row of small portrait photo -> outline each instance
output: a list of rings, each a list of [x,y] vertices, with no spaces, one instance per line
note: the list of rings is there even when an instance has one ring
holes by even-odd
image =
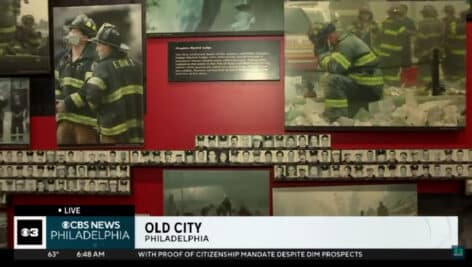
[[[92,150],[88,151],[74,150],[61,150],[57,151],[49,150],[34,151],[30,150],[0,150],[0,164],[29,164],[34,163],[38,164],[45,163],[49,164],[51,163],[72,164],[83,163],[94,164],[99,163],[104,164],[108,163],[113,164],[125,164],[129,163],[129,151],[117,151],[113,150],[109,151],[103,150]]]
[[[274,176],[275,180],[301,180],[312,179],[316,180],[329,179],[337,179],[342,180],[354,178],[367,179],[422,179],[467,179],[472,178],[472,165],[452,164],[399,164],[377,165],[330,165],[326,164],[318,165],[313,165],[305,164],[301,165],[293,164],[287,164],[283,165],[274,165]]]
[[[0,165],[0,177],[11,178],[53,178],[57,177],[62,178],[130,178],[130,165]]]
[[[0,192],[4,192],[9,194],[20,193],[31,193],[54,194],[114,194],[129,194],[131,191],[130,179],[125,178],[121,179],[56,179],[52,178],[38,179],[27,179],[24,178],[20,179],[0,179]]]
[[[254,149],[260,149],[275,148],[284,149],[282,148],[292,149],[301,148],[299,149],[312,148],[331,148],[331,135],[327,134],[298,134],[296,135],[197,135],[195,138],[195,145],[197,149],[208,148],[231,148],[235,149],[239,148]]]

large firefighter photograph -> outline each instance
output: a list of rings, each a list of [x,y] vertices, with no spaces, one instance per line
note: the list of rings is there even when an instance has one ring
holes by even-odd
[[[217,35],[240,34],[270,34],[283,32],[283,0],[146,0],[146,33],[152,35]]]
[[[351,1],[347,0],[329,1],[286,1],[284,2],[285,30],[285,129],[302,130],[324,127],[329,129],[392,128],[436,128],[459,129],[465,127],[466,93],[465,65],[466,61],[466,19],[469,9],[467,2],[462,0],[440,1],[393,1],[377,0]]]
[[[6,75],[15,74],[37,74],[50,72],[49,47],[49,28],[48,5],[48,0],[0,0],[0,74]]]
[[[29,100],[30,82],[28,78],[0,78],[0,145],[5,146],[26,146],[30,144],[30,115],[29,106],[30,108]]]
[[[144,141],[144,124],[143,120],[144,106],[143,37],[142,4],[115,4],[107,1],[107,5],[57,6],[53,6],[55,87],[57,134],[58,146],[103,145],[142,145]]]

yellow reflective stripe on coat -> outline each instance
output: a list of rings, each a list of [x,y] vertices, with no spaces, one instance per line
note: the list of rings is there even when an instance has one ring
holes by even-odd
[[[389,44],[382,43],[380,46],[380,48],[383,48],[389,50],[396,51],[400,51],[404,48],[402,46],[398,46]]]
[[[80,124],[88,125],[89,126],[96,127],[97,125],[97,120],[93,118],[86,116],[76,114],[72,113],[57,113],[56,116],[56,120],[58,121],[62,120],[66,120]]]
[[[54,72],[54,76],[56,80],[60,81],[60,76],[59,71],[55,70]]]
[[[384,80],[387,81],[395,81],[393,82],[397,81],[400,81],[400,76],[398,75],[399,76],[384,75]]]
[[[328,56],[323,57],[320,64],[322,68],[327,68],[327,66],[330,60],[331,60],[331,56],[330,55],[326,55]]]
[[[106,90],[107,88],[107,87],[105,83],[101,78],[97,77],[92,77],[86,82],[93,85],[94,85],[98,87],[102,90]]]
[[[376,76],[372,77],[368,76],[364,76],[356,74],[350,74],[349,77],[354,80],[357,84],[371,86],[382,86],[384,83],[384,78],[381,76]]]
[[[404,32],[405,32],[406,28],[403,26],[401,27],[397,30],[396,31],[391,29],[384,29],[384,34],[395,36],[396,36]]]
[[[127,131],[128,129],[133,128],[142,128],[143,126],[143,120],[141,120],[133,119],[121,124],[115,126],[110,128],[108,128],[101,126],[100,129],[100,134],[104,135],[111,136],[119,135]]]
[[[456,50],[451,50],[451,52],[453,55],[457,55],[464,56],[466,55],[466,50],[458,49]]]
[[[455,22],[451,22],[450,27],[450,29],[451,33],[455,35],[457,30],[457,23]]]
[[[93,73],[94,72],[86,72],[85,75],[85,80],[87,80],[92,77]]]
[[[377,58],[377,56],[373,53],[371,52],[359,58],[354,62],[354,66],[362,66],[372,62],[376,60]]]
[[[14,24],[13,26],[0,28],[0,34],[10,33],[14,33],[16,31],[16,27]]]
[[[333,59],[340,64],[343,68],[347,70],[351,65],[351,63],[345,56],[338,52],[335,52],[331,54],[331,58]]]
[[[78,93],[74,93],[70,95],[70,96],[72,100],[76,106],[76,107],[81,108],[85,106],[85,103],[82,98]]]
[[[62,85],[65,86],[70,86],[75,88],[80,89],[83,87],[85,81],[71,77],[65,77],[63,78],[62,79]]]
[[[325,107],[328,108],[347,108],[348,106],[348,100],[346,99],[325,99]]]
[[[143,94],[143,87],[139,85],[131,85],[123,87],[122,87],[118,89],[111,94],[108,95],[104,97],[102,101],[105,103],[112,103],[117,101],[120,100],[123,96],[135,94]]]

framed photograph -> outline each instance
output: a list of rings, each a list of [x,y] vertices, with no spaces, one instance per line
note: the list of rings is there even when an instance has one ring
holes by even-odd
[[[25,165],[23,171],[24,171],[24,175],[23,176],[27,178],[31,178],[35,177],[34,168],[36,166],[32,165]]]
[[[36,1],[1,1],[0,6],[2,20],[1,25],[2,30],[0,33],[0,75],[23,74],[48,74],[50,71],[49,26],[48,0],[38,0]]]
[[[298,178],[300,179],[304,179],[308,178],[308,173],[309,175],[308,169],[308,165],[297,165],[297,170]]]
[[[443,152],[443,162],[448,163],[454,162],[453,151],[452,149],[444,149]]]
[[[98,165],[98,177],[101,178],[107,178],[109,177],[109,173],[108,166],[106,165]]]
[[[367,150],[365,156],[366,154],[365,158],[365,162],[370,163],[376,162],[376,157],[375,150],[369,149],[371,150]]]
[[[76,166],[77,170],[77,178],[81,178],[83,179],[87,177],[88,177],[87,174],[87,166],[85,165],[78,165]]]
[[[164,162],[167,164],[174,164],[175,162],[175,158],[174,151],[165,151],[164,154]]]
[[[387,162],[387,151],[383,149],[379,149],[375,151],[376,157],[376,161],[380,163],[384,163]]]
[[[262,158],[261,162],[267,165],[273,164],[275,156],[274,153],[276,151],[268,150],[263,150],[262,153]]]
[[[468,155],[464,152],[468,151],[463,149],[456,149],[454,150],[453,151],[453,160],[457,162],[465,162],[469,160],[467,157]]]
[[[456,178],[455,167],[455,165],[451,164],[444,164],[442,165],[441,166],[441,171],[443,175],[443,178],[449,179],[454,178]]]
[[[270,135],[265,135],[267,136],[263,136],[263,148],[269,149],[274,147],[275,145],[274,140],[274,136]]]
[[[472,179],[467,179],[465,182],[465,195],[467,196],[471,196],[472,194]],[[471,246],[472,248],[472,245]]]
[[[240,147],[239,142],[240,142],[239,138],[240,137],[236,135],[232,135],[231,137],[230,135],[230,140],[229,147],[233,149],[239,148]]]
[[[354,169],[354,177],[357,178],[365,178],[366,176],[365,169],[366,171],[366,166],[362,165],[353,165]]]
[[[391,149],[390,149],[386,151],[386,162],[390,164],[395,164],[397,163],[399,158],[397,156],[397,150]]]
[[[341,174],[343,178],[352,178],[354,177],[354,173],[353,166],[351,165],[341,165]]]
[[[119,165],[119,177],[122,178],[127,178],[131,177],[130,172],[130,167],[125,165],[121,165],[120,167]]]
[[[297,163],[298,161],[298,153],[296,153],[296,150],[284,150],[284,158],[286,163]]]
[[[387,170],[388,166],[386,165],[376,165],[375,164],[374,169],[376,169],[376,173],[378,178],[381,179],[386,178],[387,172]]]
[[[218,147],[221,148],[228,148],[229,146],[229,136],[225,135],[219,135],[218,138]]]
[[[98,187],[97,182],[94,178],[94,180],[88,180],[87,183],[86,192],[92,193],[97,191]]]
[[[366,156],[366,151],[364,150],[355,150],[354,153],[354,163],[357,164],[367,163]]]
[[[248,135],[239,135],[239,147],[242,148],[250,149],[252,146],[252,136]]]
[[[432,155],[431,150],[428,149],[424,149],[420,151],[420,158],[421,162],[428,163],[426,162],[431,162],[432,160]]]
[[[87,177],[90,178],[96,178],[98,177],[97,170],[98,172],[97,167],[96,165],[95,165],[88,165],[87,168]]]
[[[286,178],[289,179],[297,179],[298,177],[297,165],[293,164],[287,164],[289,165],[285,165],[285,170]]]
[[[319,166],[317,165],[309,165],[308,168],[308,177],[311,179],[318,178],[320,177],[320,173]]]
[[[208,142],[208,146],[206,147],[211,148],[217,148],[218,146],[217,141],[217,137],[214,135],[209,135],[208,137],[207,135]]]
[[[263,142],[263,136],[259,135],[254,135],[251,137],[252,141],[252,149],[262,149],[264,143]]]
[[[180,165],[185,163],[185,152],[183,151],[174,151],[174,156],[175,160],[174,163]]]
[[[331,161],[331,151],[329,150],[321,150],[320,153],[321,153],[320,162],[325,163],[330,163]]]
[[[229,159],[230,163],[234,164],[238,164],[239,162],[239,157],[240,151],[238,150],[230,150],[230,157]]]
[[[196,148],[201,149],[205,148],[209,145],[208,144],[207,136],[203,135],[196,135],[195,138],[195,142]]]
[[[207,162],[208,164],[212,164],[213,165],[218,163],[218,159],[217,150],[208,150],[207,153]]]
[[[285,165],[274,165],[274,179],[276,180],[280,180],[285,178]]]
[[[68,152],[64,151],[57,151],[56,154],[56,162],[61,164],[65,164],[66,162],[66,153]]]
[[[282,164],[287,162],[286,156],[283,150],[276,150],[272,151],[273,153],[274,155],[275,153],[275,158],[274,162],[278,164]]]
[[[410,166],[410,170],[409,177],[412,178],[420,178],[421,176],[420,170],[420,166],[417,164],[411,164]]]
[[[108,180],[97,180],[97,191],[101,193],[109,193],[109,184]]]
[[[109,183],[109,192],[112,194],[116,194],[118,191],[118,180],[110,180],[108,181]]]
[[[0,146],[28,146],[30,143],[30,101],[29,96],[30,86],[30,82],[28,78],[0,78],[0,117],[1,121],[0,126]],[[2,53],[0,53],[0,63],[2,60]],[[1,68],[2,68],[6,65],[0,64]],[[0,36],[3,34],[0,30]],[[0,42],[0,51],[2,50]]]
[[[55,77],[57,140],[59,146],[102,145],[110,146],[119,145],[132,145],[140,146],[144,144],[144,74],[145,58],[143,36],[143,12],[142,1],[91,1],[81,0],[65,1],[51,0],[53,19],[53,41]],[[80,70],[74,67],[76,63],[71,60],[75,57],[81,57]],[[71,131],[69,125],[79,127],[82,131]]]
[[[352,164],[354,161],[354,150],[342,150],[342,163],[347,164]]]
[[[409,150],[397,150],[397,159],[399,163],[404,164],[410,162],[411,162],[411,155]]]
[[[320,178],[331,178],[331,172],[330,165],[326,164],[321,164],[320,167]]]
[[[418,200],[417,196],[416,185],[412,184],[388,184],[384,185],[365,185],[343,186],[302,187],[274,188],[272,191],[273,215],[276,216],[414,216],[418,214]],[[316,205],[307,205],[307,203],[316,203]]]
[[[431,150],[432,158],[432,162],[437,163],[443,162],[445,158],[444,151],[440,149],[433,149],[435,150]]]
[[[341,159],[342,155],[342,151],[340,150],[331,150],[331,162],[338,164],[339,164],[343,161]]]
[[[253,150],[252,152],[251,150],[253,161],[254,164],[258,164],[259,165],[264,163],[263,159],[265,159],[262,156],[262,151],[260,150]]]
[[[44,151],[35,151],[34,160],[35,163],[46,163],[46,152]]]
[[[88,188],[88,179],[78,179],[77,182],[78,186],[77,187],[77,191],[81,193],[87,192]]]
[[[35,160],[34,162],[34,151],[26,151],[25,155],[26,155],[25,159],[25,163],[30,164],[34,164]]]
[[[185,151],[185,163],[188,164],[194,164],[195,162],[195,158],[194,151],[190,150],[186,150],[188,151]]]
[[[140,160],[140,151],[135,150],[130,152],[130,163],[133,164],[138,164],[143,162],[141,161]]]
[[[68,179],[66,185],[66,191],[70,193],[71,192],[75,192],[77,191],[77,187],[78,181],[77,179]]]
[[[254,159],[250,150],[241,150],[239,154],[238,161],[238,163],[243,164],[250,164],[254,163]]]
[[[285,148],[288,149],[294,149],[298,147],[297,142],[297,136],[295,135],[285,135]]]
[[[307,150],[298,150],[298,162],[301,163],[307,163],[308,161],[309,155],[308,157],[309,151]]]
[[[207,151],[205,150],[196,150],[195,153],[196,157],[195,155],[195,162],[199,164],[202,164],[207,162]]]
[[[465,127],[465,102],[466,17],[469,6],[467,1],[458,0],[426,1],[405,1],[371,0],[359,1],[341,0],[337,1],[285,1],[285,125],[287,130],[305,130],[325,128],[330,130],[375,129],[460,129]],[[442,20],[445,5],[451,6],[454,11]],[[355,52],[349,49],[355,44],[357,48]],[[405,19],[409,23],[403,28]]]
[[[99,151],[95,152],[98,154],[98,163],[103,164],[108,163],[109,161],[109,152],[107,151]]]
[[[283,149],[285,146],[285,139],[284,141],[285,137],[282,135],[277,135],[273,138],[275,138],[274,147],[279,149]]]
[[[341,177],[341,172],[340,165],[336,165],[338,164],[335,165],[331,165],[330,168],[330,177],[336,179],[342,178]]]
[[[118,192],[121,193],[127,194],[131,192],[130,184],[130,180],[128,179],[120,179],[118,186]]]
[[[416,163],[420,162],[421,158],[420,151],[418,150],[410,150],[410,162],[415,163]]]
[[[269,191],[270,175],[269,171],[261,170],[164,170],[164,216],[265,216],[269,215]]]
[[[398,168],[398,178],[410,178],[411,176],[410,165],[406,164],[400,164]]]
[[[455,166],[454,164],[455,171],[455,177],[461,179],[463,179],[467,177],[467,173],[463,164],[456,164]]]
[[[365,165],[365,177],[368,179],[377,178],[378,174],[377,173],[377,165]]]
[[[143,151],[145,150],[141,151],[140,150],[140,154],[139,163],[147,164],[151,162],[151,156],[149,151]]]
[[[249,35],[278,35],[283,33],[284,24],[283,21],[283,0],[257,0],[245,1],[223,0],[211,0],[195,1],[181,0],[177,1],[169,0],[146,0],[146,33],[150,36],[206,36]]]
[[[34,177],[41,178],[45,178],[46,176],[46,172],[45,170],[46,166],[42,165],[35,165],[34,168]]]
[[[421,170],[420,178],[424,179],[428,179],[432,178],[432,174],[433,166],[429,164],[423,164],[419,166]]]

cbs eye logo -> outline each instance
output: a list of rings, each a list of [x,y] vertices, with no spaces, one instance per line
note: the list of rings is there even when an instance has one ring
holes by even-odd
[[[40,218],[16,219],[15,217],[15,248],[37,248],[45,246],[45,230],[44,226],[45,220]]]

